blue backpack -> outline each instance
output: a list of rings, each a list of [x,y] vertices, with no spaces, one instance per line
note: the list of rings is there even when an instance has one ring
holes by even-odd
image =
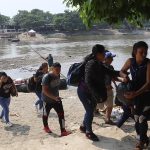
[[[82,62],[80,63],[75,63],[70,66],[67,76],[67,84],[71,86],[78,86],[78,85],[82,78],[83,79],[84,79],[85,65],[86,64]]]

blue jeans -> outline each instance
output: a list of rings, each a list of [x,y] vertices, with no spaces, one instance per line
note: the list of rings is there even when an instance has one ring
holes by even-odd
[[[10,102],[10,98],[6,98],[0,97],[0,104],[2,108],[2,112],[1,113],[0,118],[3,118],[3,116],[7,124],[9,121],[9,108]]]
[[[35,91],[36,96],[37,94],[38,99],[35,104],[35,105],[39,105],[39,109],[42,109],[43,107],[43,106],[42,93],[40,92]]]
[[[84,116],[83,125],[86,129],[86,133],[90,133],[93,132],[92,129],[93,116],[94,110],[94,105],[91,100],[91,95],[87,92],[81,87],[79,86],[77,90],[78,96],[80,100],[84,107],[85,111],[86,111]]]

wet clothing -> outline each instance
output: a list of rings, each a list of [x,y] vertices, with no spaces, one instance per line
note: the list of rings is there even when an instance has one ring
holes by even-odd
[[[150,115],[150,91],[145,91],[145,92],[138,96],[134,99],[134,117],[136,124],[135,122],[135,127],[137,132],[140,136],[140,141],[144,142],[148,139],[147,134],[148,127],[147,122],[148,119]],[[133,91],[136,91],[140,89],[146,82],[147,69],[147,65],[149,61],[149,59],[147,58],[139,65],[137,64],[135,59],[133,58],[131,58],[131,65],[130,69],[132,78],[132,87]]]
[[[64,112],[62,102],[60,101],[61,102],[51,103],[52,104],[44,102],[43,105],[44,103],[43,109],[44,107],[43,112],[43,118],[42,116],[43,120],[43,124],[45,128],[46,127],[48,126],[48,117],[51,109],[53,108],[56,112],[58,116],[60,126],[60,130],[63,131],[64,131],[65,127]]]
[[[59,88],[60,78],[50,73],[49,73],[45,75],[44,76],[42,80],[42,86],[48,86],[48,88],[52,95],[57,96],[55,97],[59,96]],[[47,103],[56,103],[56,101],[48,97],[43,93],[42,92],[43,98],[43,100]]]
[[[8,79],[6,83],[2,83],[2,84],[0,88],[0,97],[7,98],[9,98],[11,94],[11,88],[13,88],[13,81],[9,76]]]

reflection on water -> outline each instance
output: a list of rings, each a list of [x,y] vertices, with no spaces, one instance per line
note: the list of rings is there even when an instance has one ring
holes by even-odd
[[[21,46],[16,43],[12,43],[5,40],[0,39],[0,59],[5,58],[9,58],[21,56],[30,55],[37,55],[31,48],[31,47],[35,49],[41,54],[48,54],[50,53],[55,56],[59,55],[60,56],[72,56],[74,62],[74,55],[79,60],[75,60],[75,61],[79,61],[86,55],[90,53],[93,45],[96,44],[102,44],[106,46],[106,48],[116,54],[116,56],[114,59],[113,65],[114,65],[116,69],[120,69],[124,63],[127,58],[131,56],[132,47],[134,43],[141,40],[146,41],[150,46],[150,36],[142,35],[102,35],[98,36],[98,35],[89,36],[85,35],[87,36],[78,36],[70,37],[68,38],[68,42],[60,43],[43,44],[27,45],[21,45]],[[150,56],[150,53],[147,55]]]

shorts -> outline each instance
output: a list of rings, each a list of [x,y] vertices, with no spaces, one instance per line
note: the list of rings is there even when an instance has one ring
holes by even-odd
[[[107,100],[103,103],[98,103],[97,105],[97,109],[105,110],[107,107],[113,107],[113,104],[114,94],[113,90],[108,90],[107,93]]]

